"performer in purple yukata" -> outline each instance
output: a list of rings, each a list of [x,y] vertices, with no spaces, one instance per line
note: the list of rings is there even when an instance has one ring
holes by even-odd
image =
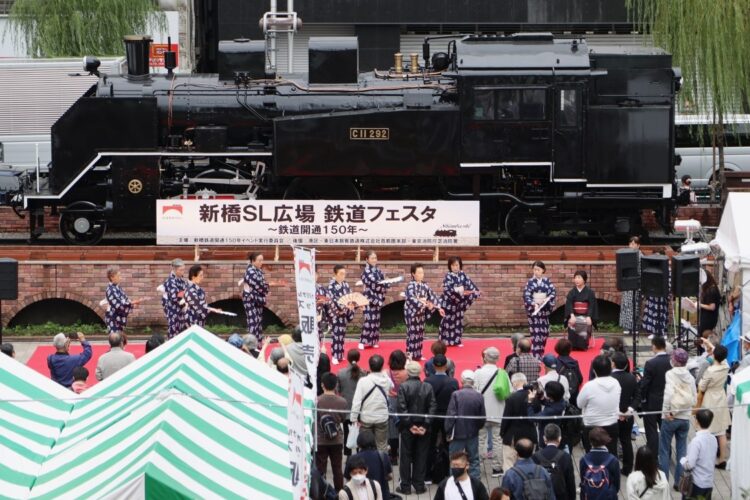
[[[363,325],[358,347],[361,351],[367,347],[379,347],[381,316],[381,310],[385,301],[385,294],[390,285],[379,283],[385,279],[385,277],[381,270],[377,267],[377,255],[373,250],[369,250],[366,254],[366,264],[361,276],[361,278],[364,288],[363,293],[369,301],[369,305],[365,307]]]
[[[344,358],[344,342],[347,325],[354,317],[354,311],[356,307],[354,304],[340,305],[338,299],[352,292],[349,286],[345,281],[346,275],[346,268],[342,265],[335,265],[333,269],[334,277],[329,283],[327,296],[330,298],[329,309],[329,317],[332,333],[332,339],[331,360],[332,364],[337,365]]]
[[[464,328],[464,316],[466,311],[480,295],[479,289],[463,271],[462,259],[457,256],[453,256],[448,259],[448,267],[449,271],[446,275],[443,282],[443,293],[440,301],[445,310],[445,315],[440,322],[439,333],[439,339],[449,346],[456,346],[463,347],[462,340]]]
[[[544,276],[547,266],[541,261],[535,261],[532,266],[533,275],[528,281],[524,289],[523,298],[528,320],[532,344],[531,351],[536,358],[541,359],[544,354],[546,344],[549,334],[549,317],[555,306],[556,290],[549,278]]]
[[[119,270],[112,268],[107,270],[107,277],[110,282],[106,290],[106,299],[108,306],[105,316],[105,323],[109,333],[116,332],[123,332],[127,323],[128,316],[135,306],[141,302],[138,300],[130,301],[120,285],[121,278]]]
[[[443,318],[446,312],[440,305],[438,297],[424,281],[424,267],[417,263],[411,266],[411,272],[412,280],[407,286],[405,294],[404,313],[407,331],[406,346],[407,355],[413,360],[417,361],[422,359],[422,347],[426,320],[436,309]]]
[[[248,333],[256,337],[259,349],[261,348],[263,339],[262,332],[262,323],[264,307],[267,301],[267,295],[269,291],[269,286],[266,282],[262,269],[264,259],[262,254],[253,252],[248,257],[250,262],[246,269],[242,282],[242,299],[246,315],[247,323]]]
[[[172,270],[169,276],[162,286],[162,303],[167,320],[168,326],[168,338],[170,339],[177,335],[186,329],[185,316],[183,310],[185,303],[184,295],[189,283],[184,279],[185,265],[182,259],[174,259],[171,264]]]

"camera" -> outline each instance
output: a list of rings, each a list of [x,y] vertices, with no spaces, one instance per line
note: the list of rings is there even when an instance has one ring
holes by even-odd
[[[67,337],[72,341],[78,340],[78,333],[76,332],[71,332],[67,334]]]
[[[538,391],[539,389],[539,384],[536,382],[532,383],[528,383],[523,386],[523,390],[532,391]]]

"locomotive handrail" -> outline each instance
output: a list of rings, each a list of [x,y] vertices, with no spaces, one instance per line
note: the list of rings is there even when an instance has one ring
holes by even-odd
[[[258,157],[267,157],[273,154],[270,152],[191,152],[149,151],[137,152],[129,151],[115,151],[111,152],[99,152],[89,164],[69,183],[58,194],[40,195],[25,195],[23,201],[24,209],[28,209],[28,199],[60,199],[88,172],[98,163],[101,158],[112,156],[126,156],[130,157],[141,156],[155,157],[170,156],[182,157],[195,156],[211,157],[216,156],[235,156]]]

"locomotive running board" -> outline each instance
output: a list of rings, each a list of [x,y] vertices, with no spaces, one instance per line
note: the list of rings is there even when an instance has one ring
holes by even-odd
[[[45,199],[49,200],[60,199],[87,173],[94,168],[101,158],[113,156],[134,156],[152,157],[173,156],[180,157],[199,156],[204,157],[225,156],[264,157],[272,157],[272,152],[176,152],[159,151],[155,152],[98,152],[95,158],[59,193],[55,195],[32,195],[24,196],[23,203],[24,209],[28,208],[27,200],[38,200]]]

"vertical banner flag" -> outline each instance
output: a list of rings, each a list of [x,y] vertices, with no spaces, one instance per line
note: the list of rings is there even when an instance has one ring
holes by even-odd
[[[288,409],[288,424],[289,438],[288,442],[290,461],[291,476],[295,500],[307,500],[308,494],[309,470],[310,466],[306,459],[305,425],[304,406],[304,396],[305,384],[303,376],[297,370],[289,370],[290,378]]]
[[[296,285],[296,291],[299,320],[299,326],[302,332],[303,349],[305,353],[307,369],[312,387],[317,387],[316,382],[317,366],[320,354],[320,348],[316,320],[316,294],[314,249],[294,247],[294,262]]]

